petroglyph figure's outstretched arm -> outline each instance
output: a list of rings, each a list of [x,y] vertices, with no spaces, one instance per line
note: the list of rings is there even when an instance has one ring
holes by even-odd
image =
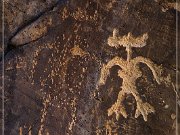
[[[144,63],[145,64],[149,67],[152,72],[155,79],[158,84],[162,83],[161,82],[161,76],[160,78],[161,72],[161,68],[159,67],[150,60],[146,58],[142,57],[137,57],[133,59],[134,64]]]
[[[111,68],[116,65],[122,68],[123,70],[125,67],[125,61],[119,57],[114,57],[113,59],[109,61],[106,65],[102,65],[104,66],[102,67],[99,81],[99,85],[101,85],[105,84],[105,82],[107,78],[110,73],[109,69],[110,71],[110,67]]]

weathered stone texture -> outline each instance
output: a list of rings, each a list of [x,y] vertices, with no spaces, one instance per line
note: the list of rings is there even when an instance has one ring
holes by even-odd
[[[30,1],[26,0],[20,1],[5,1],[6,25],[6,43],[8,47],[5,58],[5,135],[15,135],[20,134],[20,128],[24,135],[31,129],[32,135],[49,133],[51,135],[103,135],[107,134],[132,135],[173,135],[175,128],[175,120],[170,117],[175,114],[175,93],[172,86],[158,85],[153,78],[150,70],[142,64],[140,67],[143,72],[142,78],[137,80],[137,86],[142,99],[149,102],[156,110],[155,114],[148,115],[148,122],[143,121],[142,116],[136,119],[134,118],[135,108],[135,101],[132,96],[127,96],[125,104],[129,114],[126,120],[123,116],[117,122],[114,115],[110,117],[107,116],[107,110],[116,100],[122,80],[117,75],[118,66],[113,67],[110,75],[107,79],[106,85],[97,88],[97,83],[100,76],[100,70],[103,63],[106,63],[115,56],[126,58],[126,51],[122,48],[117,49],[107,46],[107,39],[111,35],[114,28],[118,29],[121,36],[130,32],[136,37],[147,32],[149,36],[146,47],[133,49],[133,57],[138,56],[147,57],[159,65],[162,64],[164,71],[164,75],[170,74],[172,78],[172,82],[175,83],[175,54],[176,48],[175,39],[176,35],[175,18],[175,10],[171,9],[163,13],[161,7],[157,2],[150,0],[96,0],[71,0],[61,2],[51,9],[49,7],[53,6],[56,1],[42,1],[38,0]],[[40,13],[41,15],[37,18]]]

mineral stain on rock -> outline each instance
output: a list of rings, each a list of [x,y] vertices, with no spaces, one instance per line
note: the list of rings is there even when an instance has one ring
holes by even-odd
[[[175,8],[162,13],[161,6],[157,2],[149,0],[124,1],[112,0],[69,0],[65,3],[60,3],[49,10],[49,6],[54,3],[54,1],[47,5],[36,11],[33,7],[23,6],[22,2],[10,1],[13,6],[12,14],[10,14],[10,5],[6,4],[5,8],[8,14],[6,24],[7,33],[6,36],[6,43],[13,46],[11,50],[5,55],[5,74],[4,78],[5,84],[5,95],[6,99],[5,106],[5,134],[10,135],[24,134],[61,135],[172,135],[175,131],[174,124],[177,118],[171,118],[171,114],[175,114],[175,93],[171,86],[157,85],[153,79],[151,71],[141,63],[139,67],[142,72],[142,76],[138,78],[136,86],[140,96],[143,101],[148,101],[155,109],[157,115],[148,115],[148,119],[146,123],[142,117],[137,119],[134,117],[136,105],[135,99],[131,96],[126,96],[124,104],[128,115],[127,119],[120,117],[118,121],[112,116],[107,116],[107,110],[115,103],[119,93],[119,89],[122,85],[122,80],[118,77],[117,72],[119,69],[116,65],[111,69],[105,85],[97,88],[103,63],[106,63],[116,56],[126,58],[126,53],[124,49],[120,48],[116,49],[109,46],[107,40],[114,28],[119,29],[119,36],[122,37],[130,32],[135,37],[141,36],[144,33],[148,33],[147,45],[142,48],[133,48],[133,52],[132,57],[142,56],[152,60],[157,64],[163,66],[164,72],[161,74],[166,77],[169,73],[174,84],[175,80],[175,73],[174,69],[175,61],[175,37],[176,33],[175,22]],[[22,16],[21,20],[11,21],[9,15],[15,15]],[[42,11],[46,12],[31,22],[27,23],[26,19],[30,20]],[[34,10],[34,14],[29,16],[30,10]],[[34,6],[33,3],[44,2],[37,1],[35,2],[27,2]],[[21,11],[16,8],[25,10],[25,14]],[[164,108],[165,104],[170,107]],[[22,27],[23,23],[25,27]]]

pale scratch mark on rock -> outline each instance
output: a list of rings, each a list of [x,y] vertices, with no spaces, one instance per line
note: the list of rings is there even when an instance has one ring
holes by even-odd
[[[23,135],[22,127],[20,127],[19,130],[19,135]]]
[[[49,104],[51,100],[50,94],[49,96],[48,94],[47,98],[44,99],[44,104],[43,102],[44,108],[42,110],[41,120],[40,121],[41,125],[39,130],[38,135],[43,135],[43,132],[42,134],[44,126],[45,118],[47,114],[47,109]]]
[[[77,102],[76,104],[77,100],[76,102],[77,98],[75,96],[71,103],[70,106],[71,104],[72,111],[71,116],[72,116],[71,120],[72,119],[70,123],[69,124],[69,130],[72,135],[73,133],[73,127],[74,127],[76,123],[76,119],[78,118],[76,118],[77,108],[76,106]],[[69,133],[68,132],[68,134],[69,134]]]
[[[64,20],[68,18],[68,17],[72,17],[76,20],[81,21],[97,21],[99,19],[98,12],[96,9],[94,12],[95,13],[91,15],[89,14],[88,13],[88,12],[82,8],[76,8],[78,9],[74,12],[68,11],[68,9],[69,8],[65,7],[62,12],[61,18],[63,19],[61,20]]]

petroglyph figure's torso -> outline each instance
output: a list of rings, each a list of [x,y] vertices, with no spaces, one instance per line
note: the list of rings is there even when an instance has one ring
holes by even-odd
[[[135,84],[137,79],[142,76],[142,72],[140,70],[138,66],[134,65],[132,64],[134,64],[133,61],[128,62],[124,61],[126,62],[125,68],[121,70],[118,71],[118,76],[123,79],[123,86],[126,86],[126,88],[132,86],[135,88],[136,87]],[[131,91],[130,89],[127,91]]]

